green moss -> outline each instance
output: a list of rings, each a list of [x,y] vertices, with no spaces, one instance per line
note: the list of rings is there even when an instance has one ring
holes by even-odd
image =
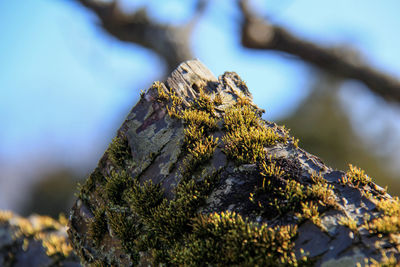
[[[378,210],[383,211],[384,214],[388,216],[400,216],[400,201],[399,197],[395,197],[392,199],[381,200],[377,202],[376,206]]]
[[[298,219],[301,222],[307,219],[311,220],[316,225],[321,227],[320,215],[318,210],[319,206],[337,208],[333,186],[328,184],[326,180],[320,175],[313,174],[311,177],[313,184],[303,184],[295,180],[291,173],[286,173],[276,160],[270,157],[260,163],[259,162],[260,174],[263,181],[256,187],[254,192],[250,194],[249,200],[254,203],[259,213],[266,218],[272,218],[278,215],[283,216],[299,210],[302,211],[295,214]]]
[[[314,223],[316,225],[320,227],[322,227],[321,222],[320,215],[318,211],[318,205],[316,205],[312,202],[311,201],[309,202],[302,202],[301,205],[301,211],[300,213],[296,213],[296,215],[300,221],[307,220],[307,219]]]
[[[255,127],[257,128],[260,127],[260,117],[255,113],[254,108],[248,105],[233,105],[232,107],[228,108],[225,112],[223,119],[224,121],[224,125],[227,131],[234,131],[234,130],[243,126],[246,128]]]
[[[150,227],[156,234],[162,242],[170,245],[174,243],[182,237],[182,235],[191,229],[189,222],[195,215],[197,210],[204,202],[213,187],[213,186],[218,178],[218,171],[213,174],[206,176],[203,181],[197,182],[193,179],[186,181],[182,181],[177,187],[175,191],[175,198],[171,201],[164,199],[162,203],[153,212],[151,220],[147,221],[147,222]]]
[[[119,137],[118,136],[114,138],[113,139],[108,149],[108,156],[112,164],[113,164],[115,168],[119,169],[123,169],[126,165],[126,161],[131,159],[132,158],[130,149],[127,138]]]
[[[105,209],[102,208],[94,211],[94,216],[92,221],[89,225],[88,233],[89,237],[93,240],[96,246],[100,246],[99,245],[104,235],[107,231],[107,223],[105,213]]]
[[[365,259],[365,261],[364,263],[366,267],[399,267],[400,265],[399,260],[396,258],[394,253],[392,253],[388,256],[385,252],[384,254],[383,252],[382,257],[379,261],[371,258],[369,259]],[[357,267],[362,266],[358,262]]]
[[[140,257],[135,242],[141,235],[141,226],[138,222],[139,219],[135,215],[128,211],[120,210],[113,210],[109,208],[107,211],[107,215],[110,227],[111,227],[113,235],[115,235],[121,242],[122,247],[127,254],[131,257],[132,261],[135,265],[138,264]]]
[[[346,217],[344,216],[340,218],[339,223],[339,224],[343,225],[347,227],[355,233],[359,232],[358,231],[358,228],[357,221],[350,217]]]
[[[213,130],[217,128],[216,119],[215,119],[208,113],[202,110],[191,109],[187,109],[182,112],[182,116],[181,117],[186,124],[189,125],[195,125],[199,127],[205,127],[209,130]]]
[[[119,171],[119,172],[112,170],[110,174],[106,179],[105,191],[107,199],[111,201],[114,204],[121,205],[123,200],[122,196],[125,189],[130,187],[133,181],[133,180],[128,172],[124,170]]]
[[[348,184],[352,185],[356,187],[363,187],[366,185],[370,185],[372,181],[372,180],[369,176],[365,174],[364,170],[361,169],[356,167],[351,164],[349,164],[349,171],[347,171],[345,176],[342,177],[341,182],[344,184]]]
[[[174,265],[185,266],[233,266],[295,266],[306,263],[305,259],[298,261],[294,254],[294,239],[296,235],[296,226],[279,226],[272,228],[265,225],[259,226],[244,219],[239,215],[231,212],[221,213],[222,214],[215,213],[207,215],[199,215],[194,219],[192,224],[193,230],[186,238],[184,244],[179,244],[175,246],[172,254],[171,261]]]
[[[144,219],[151,218],[153,210],[158,206],[159,206],[164,198],[163,193],[159,184],[153,184],[151,180],[146,182],[141,186],[138,180],[134,180],[131,188],[130,188],[125,192],[124,197],[125,201],[130,205],[130,209],[140,216],[144,218]]]
[[[200,88],[198,97],[196,98],[191,107],[197,110],[202,110],[208,113],[209,114],[214,114],[215,111],[215,107],[214,102],[211,97],[211,96],[206,93],[205,93],[203,88]]]
[[[246,105],[243,106],[239,105],[234,105],[225,112],[224,118],[224,126],[227,132],[222,139],[225,145],[224,150],[226,154],[238,164],[249,163],[254,163],[258,160],[262,160],[266,155],[265,147],[274,145],[279,142],[286,142],[286,137],[278,134],[271,128],[266,127],[261,120],[261,118],[256,113],[253,107]]]
[[[157,89],[158,95],[157,100],[165,106],[170,117],[184,121],[184,150],[182,163],[176,175],[179,179],[172,199],[166,199],[160,184],[154,184],[150,181],[142,184],[127,171],[131,154],[127,139],[115,137],[108,150],[108,158],[113,166],[109,175],[105,178],[101,175],[94,177],[85,189],[89,193],[97,180],[102,180],[102,189],[108,201],[104,207],[95,212],[94,220],[90,225],[91,238],[97,243],[101,241],[102,235],[97,233],[104,232],[104,225],[100,222],[108,222],[111,235],[120,240],[122,248],[135,264],[139,263],[141,251],[146,251],[154,260],[153,264],[180,265],[187,266],[213,264],[222,266],[235,265],[297,266],[305,263],[304,259],[298,261],[294,255],[294,239],[296,235],[296,227],[286,226],[269,227],[252,223],[233,213],[200,215],[198,211],[217,183],[222,170],[210,170],[208,164],[219,144],[219,139],[213,137],[213,133],[218,127],[215,105],[223,104],[220,95],[209,96],[201,89],[198,99],[192,103],[190,107],[183,107],[182,100],[160,83],[156,83],[152,86]],[[224,144],[224,152],[237,163],[253,163],[260,160],[265,163],[260,169],[263,183],[254,194],[254,198],[264,210],[271,208],[276,212],[292,211],[300,206],[301,202],[311,197],[303,185],[289,177],[280,166],[271,160],[264,162],[266,156],[265,147],[281,142],[286,142],[288,135],[266,126],[248,97],[241,96],[233,106],[224,112],[222,120],[226,133],[222,140]],[[313,198],[322,199],[326,196],[324,189],[315,188]]]

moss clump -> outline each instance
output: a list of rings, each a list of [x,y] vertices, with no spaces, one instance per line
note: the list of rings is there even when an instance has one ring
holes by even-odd
[[[311,202],[305,202],[301,203],[301,213],[296,213],[296,215],[300,221],[307,220],[307,219],[314,223],[316,225],[320,227],[322,227],[321,222],[320,215],[318,211],[318,205],[317,205],[310,201]]]
[[[256,206],[259,214],[267,218],[272,218],[278,215],[283,215],[300,210],[301,212],[295,214],[297,218],[301,221],[308,219],[318,226],[322,227],[320,219],[319,208],[337,207],[333,186],[328,184],[326,180],[320,175],[312,174],[311,177],[312,184],[305,183],[303,184],[295,180],[296,174],[286,173],[278,163],[277,159],[270,157],[259,163],[260,174],[262,178],[262,182],[255,187],[255,191],[251,193],[249,198]]]
[[[338,206],[337,202],[336,202],[334,190],[334,186],[327,183],[327,181],[323,178],[321,174],[316,175],[315,173],[311,175],[311,179],[314,183],[306,190],[308,190],[307,194],[309,199],[318,201],[319,205],[337,208]]]
[[[275,133],[273,129],[267,128],[266,129],[253,127],[248,128],[243,125],[233,131],[227,133],[222,139],[225,145],[225,151],[229,157],[239,164],[246,163],[253,163],[262,158],[265,157],[266,153],[264,149],[265,146],[270,146],[275,144],[278,142],[283,140],[283,138]]]
[[[257,114],[252,106],[248,105],[234,105],[226,110],[223,118],[224,122],[224,126],[227,131],[233,131],[242,126],[248,128],[253,127],[260,128],[261,119]]]
[[[121,242],[122,247],[124,250],[130,257],[134,264],[138,264],[140,259],[139,252],[136,246],[136,240],[141,236],[141,231],[140,224],[138,224],[138,219],[135,215],[128,211],[122,210],[114,210],[108,209],[107,213],[110,226],[114,235],[116,235]]]
[[[127,138],[125,137],[118,137],[118,136],[114,138],[113,139],[108,149],[108,156],[111,162],[114,166],[116,168],[124,168],[127,160],[131,159],[131,153]]]
[[[222,140],[225,145],[224,150],[226,154],[238,164],[249,163],[254,163],[258,160],[263,159],[266,155],[265,147],[274,145],[279,142],[285,142],[287,137],[279,135],[274,129],[265,126],[253,107],[249,105],[241,105],[237,104],[226,110],[223,118],[224,122],[224,126],[227,132],[223,137]]]
[[[339,223],[339,224],[343,225],[347,227],[355,233],[358,232],[358,228],[357,221],[350,217],[349,217],[344,216],[340,218]]]
[[[363,226],[367,229],[368,229],[371,234],[380,234],[380,236],[387,234],[395,233],[399,233],[400,231],[400,216],[385,216],[387,215],[373,219],[369,222],[368,222]]]
[[[341,180],[342,184],[349,184],[354,186],[358,188],[359,187],[363,187],[366,185],[370,185],[372,181],[372,180],[369,176],[365,174],[364,170],[361,169],[351,164],[349,164],[349,171],[347,171],[345,176],[343,176]]]
[[[159,184],[154,184],[151,180],[146,182],[141,186],[138,180],[134,180],[131,188],[125,191],[124,198],[126,202],[130,205],[130,209],[139,215],[144,218],[151,218],[151,214],[156,207],[160,205],[164,198],[163,193]]]
[[[5,223],[9,221],[13,216],[13,213],[10,211],[4,210],[0,210],[0,223]]]
[[[390,216],[396,216],[396,215],[400,216],[400,201],[399,197],[395,197],[392,199],[381,200],[377,202],[376,208],[384,213],[385,215]]]
[[[107,231],[107,224],[105,212],[105,209],[100,208],[100,209],[94,211],[94,215],[93,220],[89,225],[88,234],[90,237],[94,242],[96,246],[100,246],[99,245],[104,235]]]
[[[253,223],[243,219],[240,215],[230,212],[220,213],[222,214],[215,213],[207,215],[200,215],[195,218],[192,223],[193,230],[187,237],[184,244],[180,244],[174,248],[174,252],[171,261],[174,265],[185,266],[203,266],[207,265],[226,266],[297,266],[301,261],[299,263],[294,254],[294,245],[293,240],[296,235],[296,226],[279,226],[272,228],[265,225],[259,226]]]
[[[130,187],[132,183],[132,179],[130,175],[127,171],[123,170],[122,170],[118,172],[114,170],[112,170],[110,175],[106,179],[105,191],[107,199],[111,201],[114,204],[119,205],[123,205],[122,201],[123,201],[122,195],[125,189]]]
[[[71,255],[73,250],[66,236],[61,235],[59,231],[64,230],[66,226],[66,219],[61,215],[59,221],[47,216],[41,216],[35,215],[34,218],[27,219],[15,215],[10,212],[1,211],[0,214],[2,220],[0,223],[9,223],[12,219],[13,231],[13,239],[23,239],[22,247],[24,250],[28,248],[29,242],[33,239],[40,242],[45,250],[47,256],[51,257],[56,261],[61,261]]]
[[[400,234],[400,201],[398,197],[396,197],[392,199],[386,199],[376,200],[376,209],[382,212],[382,214],[376,218],[370,219],[365,222],[363,226],[372,234],[378,234],[378,236],[394,234]]]
[[[191,125],[195,125],[199,127],[205,127],[210,130],[213,130],[217,128],[216,120],[208,113],[204,111],[200,110],[190,109],[188,109],[183,111],[181,117],[186,124]]]
[[[214,114],[215,110],[215,104],[211,97],[211,96],[204,92],[204,88],[200,88],[198,97],[196,98],[192,105],[192,108],[199,110],[202,110],[208,113],[209,114]],[[218,104],[218,99],[217,102]]]
[[[162,83],[158,81],[157,81],[152,84],[151,88],[153,88],[157,89],[158,96],[157,97],[157,101],[160,102],[164,102],[169,100],[170,98],[170,94],[164,90]]]
[[[386,253],[384,253],[383,252],[382,257],[379,261],[374,259],[365,259],[365,261],[364,263],[366,267],[400,267],[400,263],[398,259],[395,257],[394,253],[391,253],[388,257]],[[359,263],[358,262],[357,267],[361,267],[361,264]]]

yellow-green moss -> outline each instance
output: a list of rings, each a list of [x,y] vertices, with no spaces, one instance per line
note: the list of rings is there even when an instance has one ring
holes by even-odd
[[[370,233],[375,234],[382,234],[399,233],[400,231],[400,217],[398,216],[384,216],[373,219],[365,224],[364,227],[369,230]]]
[[[224,125],[226,132],[222,139],[225,153],[238,164],[249,163],[254,163],[258,160],[262,160],[266,155],[265,147],[274,145],[279,142],[286,142],[286,136],[279,135],[274,129],[266,127],[257,113],[256,113],[255,108],[249,105],[234,105],[227,109],[223,117]]]
[[[389,257],[385,252],[384,254],[383,252],[382,257],[380,260],[376,260],[371,258],[367,259],[364,260],[365,267],[400,267],[400,263],[393,253],[389,254],[391,255]],[[359,262],[357,265],[357,267],[361,267],[362,266]]]
[[[383,200],[378,201],[376,205],[377,209],[381,211],[386,215],[389,216],[394,216],[392,215],[399,216],[400,216],[400,201],[399,197],[394,197],[393,199],[389,199]]]
[[[312,174],[311,177],[312,184],[303,184],[295,180],[293,175],[284,171],[282,167],[278,165],[277,160],[270,156],[259,163],[260,175],[262,179],[262,183],[256,187],[254,192],[250,193],[249,199],[258,207],[259,213],[265,217],[274,217],[278,215],[283,215],[300,210],[296,215],[300,222],[308,219],[318,226],[322,228],[318,207],[331,207],[336,208],[335,194],[333,190],[333,186],[328,184],[326,180],[319,174]]]
[[[296,226],[279,226],[272,228],[265,225],[259,226],[244,219],[238,214],[229,212],[221,213],[222,214],[215,213],[207,215],[200,215],[193,219],[192,226],[193,230],[185,239],[185,243],[176,245],[174,248],[171,261],[174,265],[183,266],[273,266],[296,266],[301,263],[304,264],[306,259],[298,261],[294,254],[294,239],[296,235]]]
[[[358,228],[357,221],[350,217],[344,216],[342,216],[339,220],[339,224],[343,225],[347,227],[355,233],[358,232]]]
[[[196,98],[192,105],[192,107],[198,110],[202,110],[207,112],[209,114],[214,114],[215,110],[215,107],[214,102],[211,97],[211,96],[204,92],[204,88],[200,88],[198,97]]]
[[[346,173],[346,175],[342,177],[341,182],[344,184],[350,184],[356,187],[362,187],[366,185],[369,185],[372,181],[372,180],[369,176],[365,174],[364,170],[361,169],[351,164],[349,164],[349,169]]]
[[[300,221],[306,220],[307,219],[314,223],[316,225],[320,227],[322,227],[321,222],[320,215],[318,211],[318,205],[317,205],[310,201],[311,202],[302,202],[301,205],[301,213],[296,213],[296,215]]]
[[[174,190],[174,197],[169,200],[164,197],[164,192],[160,185],[149,182],[141,183],[126,170],[131,156],[127,139],[119,137],[114,138],[108,150],[108,158],[113,166],[109,174],[104,177],[99,170],[82,189],[85,195],[96,185],[96,181],[101,181],[101,193],[105,193],[107,202],[95,212],[94,220],[89,226],[89,232],[93,232],[91,239],[96,242],[100,241],[105,230],[104,225],[100,222],[108,222],[111,236],[116,237],[120,240],[122,248],[135,264],[139,263],[141,250],[151,254],[155,265],[161,263],[166,264],[190,266],[196,263],[203,265],[207,263],[226,266],[232,264],[243,265],[296,266],[304,262],[305,258],[298,261],[294,254],[294,239],[296,235],[296,226],[277,226],[273,228],[252,223],[233,213],[202,215],[198,214],[198,210],[204,203],[218,181],[221,170],[210,171],[209,166],[203,168],[213,156],[217,147],[220,143],[219,139],[213,137],[213,132],[219,129],[215,107],[223,103],[219,94],[211,96],[200,90],[199,96],[188,108],[182,105],[183,101],[161,83],[154,83],[152,87],[157,89],[157,100],[166,107],[170,117],[181,120],[185,124],[182,162],[177,174],[179,181]],[[266,156],[265,147],[287,141],[288,135],[266,126],[248,97],[242,96],[237,99],[237,103],[223,112],[222,121],[226,134],[222,139],[225,153],[237,163],[253,163],[260,160],[264,161]],[[258,198],[261,192],[265,193],[270,189],[266,183],[276,185],[269,200],[276,210],[283,213],[286,207],[292,212],[303,201],[311,197],[309,192],[297,181],[288,179],[289,175],[270,161],[268,165],[264,164],[262,188],[255,194]],[[320,188],[315,188],[313,197],[325,201],[328,194]],[[214,245],[222,249],[215,249]]]
[[[10,212],[0,212],[0,215],[3,223],[12,219],[12,225],[15,226],[13,234],[15,238],[19,238],[23,239],[23,248],[27,249],[31,240],[33,239],[40,242],[45,250],[46,254],[50,257],[54,257],[60,260],[68,257],[72,252],[72,248],[66,236],[62,235],[58,232],[66,227],[66,222],[64,217],[60,216],[60,220],[56,220],[50,217],[36,215],[32,218],[28,219],[15,215]]]
[[[105,212],[105,209],[101,208],[99,209],[94,211],[94,217],[92,218],[92,222],[90,222],[88,230],[88,234],[90,237],[94,242],[96,246],[100,246],[99,245],[104,235],[107,231],[107,224]]]
[[[118,137],[118,136],[114,138],[113,139],[108,149],[108,154],[109,158],[113,165],[117,168],[124,168],[127,160],[131,158],[131,153],[127,138]]]

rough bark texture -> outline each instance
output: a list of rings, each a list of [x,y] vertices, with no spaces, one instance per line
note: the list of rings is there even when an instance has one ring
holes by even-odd
[[[74,248],[84,264],[120,265],[118,266],[158,264],[194,266],[198,265],[323,266],[354,266],[358,261],[363,265],[365,259],[394,262],[399,258],[400,201],[390,196],[380,187],[374,184],[363,171],[353,166],[346,172],[334,170],[317,158],[297,146],[297,142],[285,128],[261,119],[262,110],[253,104],[249,90],[236,73],[225,73],[217,79],[200,61],[192,60],[181,64],[164,83],[157,82],[141,96],[140,100],[131,111],[96,168],[81,188],[79,196],[71,212],[69,234]]]
[[[45,266],[63,266],[76,267],[80,266],[79,259],[74,253],[67,237],[66,229],[67,219],[62,218],[58,221],[46,216],[33,215],[27,218],[20,217],[9,211],[0,211],[0,266],[30,266],[34,267]]]

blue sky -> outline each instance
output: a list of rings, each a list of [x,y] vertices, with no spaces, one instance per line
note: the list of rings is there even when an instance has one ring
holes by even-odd
[[[0,186],[11,181],[24,181],[29,170],[53,164],[67,164],[77,168],[95,164],[130,108],[134,105],[141,89],[146,89],[151,82],[161,76],[163,69],[162,62],[149,51],[134,45],[120,43],[102,32],[96,25],[96,17],[70,0],[2,0],[0,4],[1,15],[0,20],[0,140],[0,168],[7,170],[0,175]],[[300,36],[327,45],[348,43],[360,50],[373,65],[400,77],[400,18],[398,14],[400,2],[395,0],[382,1],[362,0],[296,1],[292,0],[270,1],[254,0],[254,4],[260,12],[269,16],[272,21],[286,27]],[[212,3],[193,34],[192,45],[195,56],[201,59],[217,76],[226,71],[236,71],[247,83],[257,104],[267,110],[267,118],[272,120],[281,118],[293,111],[307,94],[307,86],[312,73],[305,64],[272,52],[243,50],[240,46],[238,36],[238,13],[231,0],[219,0]],[[152,16],[163,22],[180,24],[188,18],[193,1],[124,1],[122,5],[129,10],[147,4]],[[0,197],[0,208],[9,208],[9,200]]]

